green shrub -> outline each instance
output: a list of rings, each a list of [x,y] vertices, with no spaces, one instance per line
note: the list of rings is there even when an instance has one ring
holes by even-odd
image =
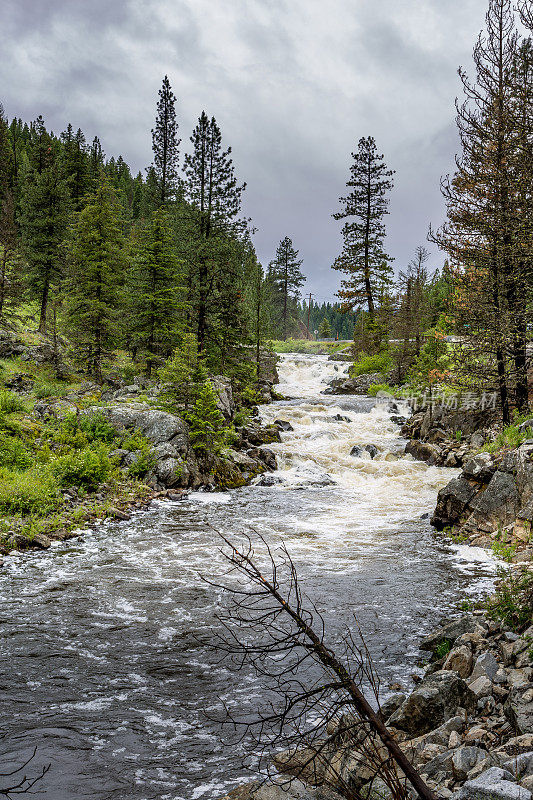
[[[522,430],[519,430],[520,420],[517,421],[503,429],[492,442],[485,444],[481,449],[486,452],[493,453],[506,449],[514,449],[520,446],[525,440],[533,438],[533,430],[530,426]]]
[[[137,460],[129,466],[127,471],[129,476],[132,478],[142,478],[155,466],[155,458],[152,452],[148,448],[137,451]]]
[[[11,436],[6,436],[0,433],[0,464],[4,467],[11,469],[23,470],[28,468],[33,463],[33,457],[19,438]]]
[[[374,373],[381,373],[386,374],[392,369],[392,359],[389,351],[384,351],[374,355],[368,355],[364,353],[360,354],[357,360],[350,369],[350,376],[355,377],[363,374]]]
[[[68,453],[51,462],[51,470],[61,487],[78,486],[89,489],[94,489],[108,478],[112,471],[113,466],[107,450],[104,445],[101,444],[84,449]]]
[[[524,568],[516,573],[507,574],[501,579],[495,595],[488,599],[486,603],[487,612],[490,617],[500,622],[506,627],[519,633],[533,623],[533,573]]]
[[[7,469],[0,469],[0,512],[44,515],[57,507],[59,500],[58,485],[50,473],[44,466],[35,466],[24,472],[14,472]]]
[[[72,412],[59,420],[54,420],[49,423],[49,438],[52,443],[69,448],[82,449],[92,442],[102,442],[106,444],[110,444],[119,437],[118,432],[105,419],[101,414],[83,415],[78,416]]]
[[[21,412],[25,410],[23,402],[15,393],[5,389],[0,391],[0,412],[8,413]]]
[[[452,648],[452,641],[448,639],[445,639],[437,644],[433,652],[436,660],[439,660],[443,658],[448,655]]]
[[[58,381],[50,381],[42,379],[37,381],[36,382],[33,389],[33,393],[38,399],[52,397],[63,397],[69,392],[70,388],[68,385]]]
[[[394,390],[391,386],[386,383],[382,383],[380,384],[372,384],[370,385],[367,393],[369,396],[376,397],[379,392],[385,392],[393,396],[394,396]]]

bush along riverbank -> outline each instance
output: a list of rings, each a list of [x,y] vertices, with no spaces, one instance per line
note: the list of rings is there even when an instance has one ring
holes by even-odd
[[[173,385],[158,379],[109,377],[100,385],[83,381],[79,375],[66,372],[59,381],[51,362],[55,357],[51,344],[44,340],[28,346],[6,334],[1,339],[4,357],[0,364],[0,556],[14,549],[49,548],[52,539],[67,539],[84,523],[108,516],[127,520],[130,509],[141,506],[157,495],[180,500],[189,489],[222,490],[245,485],[261,472],[276,470],[276,457],[267,445],[280,439],[278,426],[260,426],[255,403],[270,401],[276,380],[275,358],[265,352],[265,368],[261,383],[244,399],[235,395],[231,381],[223,376],[202,376],[202,382],[187,404],[177,404]]]

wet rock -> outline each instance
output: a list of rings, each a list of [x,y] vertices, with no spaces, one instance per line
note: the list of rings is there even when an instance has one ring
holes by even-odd
[[[328,388],[323,391],[322,394],[329,395],[356,394],[360,394],[365,395],[372,384],[381,384],[385,382],[385,376],[380,373],[373,373],[360,375],[353,378],[336,378],[329,382]]]
[[[452,670],[458,673],[461,678],[465,679],[469,677],[472,671],[473,657],[471,649],[466,645],[462,645],[451,650],[443,666],[443,670]]]
[[[474,702],[474,697],[464,680],[454,672],[441,670],[426,678],[417,686],[398,711],[391,716],[388,724],[406,731],[414,736],[426,733],[454,716],[458,707],[469,709],[473,708]]]
[[[22,549],[48,549],[51,545],[51,541],[49,537],[39,532],[26,536],[19,533],[15,533],[8,542],[13,546]]]
[[[479,487],[461,476],[453,479],[442,489],[438,492],[437,504],[430,523],[438,530],[455,525],[466,515],[469,509],[469,504],[478,493]]]
[[[234,789],[224,796],[221,800],[340,800],[340,796],[336,794],[333,790],[321,788],[312,788],[306,785],[299,780],[292,780],[289,786],[285,785],[282,786],[255,782]]]
[[[530,792],[522,787],[513,782],[513,775],[505,770],[496,767],[492,767],[474,779],[465,782],[458,792],[453,795],[453,800],[532,800],[532,796]]]
[[[339,414],[337,414],[330,417],[327,417],[326,420],[328,423],[346,422],[348,423],[352,421],[349,417]]]
[[[173,502],[179,502],[185,500],[188,496],[188,492],[184,491],[175,491],[169,490],[167,493],[167,498]]]
[[[257,446],[281,441],[280,432],[276,425],[269,425],[264,427],[259,424],[250,423],[245,426],[237,428],[237,433],[241,436],[243,440],[248,442],[252,445]]]
[[[439,449],[433,444],[416,440],[412,440],[405,446],[405,453],[412,456],[416,460],[424,461],[431,465],[436,463],[439,459]]]
[[[262,475],[255,485],[265,487],[271,487],[277,484],[283,483],[280,477],[273,475]]]
[[[294,429],[290,422],[283,420],[275,420],[273,424],[279,428],[279,430],[286,432],[290,432],[294,431]]]
[[[371,459],[374,459],[377,454],[378,456],[378,449],[375,445],[371,444],[368,444],[364,446],[364,450],[370,454]]]
[[[266,465],[269,470],[277,470],[277,461],[275,453],[270,449],[264,446],[248,451],[248,452],[252,457],[257,458]]]
[[[131,519],[131,514],[114,507],[108,509],[107,515],[114,519],[124,521]]]
[[[356,446],[353,446],[350,452],[350,456],[359,458],[362,456],[363,452],[363,448],[359,445],[354,445]]]
[[[471,615],[462,615],[445,623],[437,628],[424,638],[420,644],[420,649],[427,651],[434,651],[438,645],[444,642],[448,642],[452,644],[461,636],[465,634],[471,634],[485,631]]]

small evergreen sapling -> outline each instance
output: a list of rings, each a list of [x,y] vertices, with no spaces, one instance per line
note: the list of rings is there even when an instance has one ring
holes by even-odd
[[[193,448],[198,452],[219,454],[227,442],[228,431],[224,418],[217,405],[217,396],[210,381],[206,380],[202,385],[197,399],[187,416],[187,420],[190,427],[190,437]]]

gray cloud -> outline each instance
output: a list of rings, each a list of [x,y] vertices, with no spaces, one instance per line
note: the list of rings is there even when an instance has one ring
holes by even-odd
[[[202,108],[217,117],[226,143],[232,145],[239,178],[247,181],[246,210],[257,226],[256,244],[263,263],[268,263],[281,236],[290,235],[301,252],[309,279],[305,287],[322,298],[332,298],[340,277],[329,268],[340,248],[340,225],[331,218],[347,179],[351,152],[361,136],[372,134],[397,177],[387,224],[389,249],[399,267],[408,261],[414,248],[424,241],[429,223],[439,224],[443,214],[438,178],[452,169],[456,144],[453,101],[460,88],[456,73],[459,63],[469,68],[472,45],[483,21],[487,0],[315,0],[135,0],[4,0],[0,9],[0,98],[9,114],[33,120],[40,112],[57,133],[69,122],[83,129],[88,139],[98,134],[108,155],[123,154],[135,172],[151,161],[150,136],[157,94],[163,74],[168,73],[179,102],[178,110],[184,146]]]

